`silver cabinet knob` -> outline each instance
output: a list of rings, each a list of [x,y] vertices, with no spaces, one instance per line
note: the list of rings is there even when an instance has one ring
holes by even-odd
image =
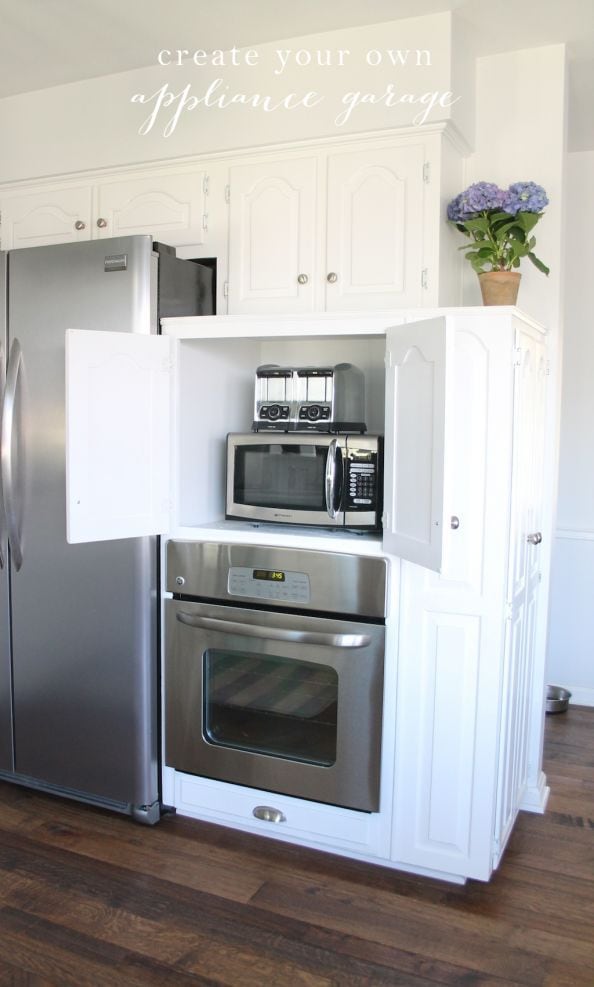
[[[451,527],[454,531],[458,529],[460,525],[460,521],[458,517],[454,515],[455,516],[451,516]]]
[[[267,806],[258,806],[253,809],[253,815],[254,817],[264,821],[276,823],[281,823],[286,821],[285,815],[278,809]]]
[[[97,219],[97,224],[96,222],[97,227],[102,229],[107,227],[108,224],[106,219],[101,217]]]
[[[75,230],[80,231],[85,229],[86,228],[86,224],[85,222],[81,220],[77,220],[74,225]]]
[[[336,283],[338,279],[338,275],[334,272],[331,272],[327,274],[327,278],[326,279],[328,283],[332,284]]]
[[[300,285],[304,285],[308,283],[309,279],[307,274],[302,273],[298,275],[297,280]]]
[[[542,532],[536,532],[527,535],[527,542],[533,545],[537,545],[541,544],[542,540]]]
[[[176,584],[182,587],[185,583],[185,578],[181,576],[177,576],[175,579]]]

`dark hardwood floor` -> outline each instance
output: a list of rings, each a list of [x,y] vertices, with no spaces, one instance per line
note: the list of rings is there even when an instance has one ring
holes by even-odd
[[[469,882],[463,888],[280,844],[177,817],[167,817],[155,829],[146,829],[116,815],[41,795],[6,784],[0,785],[0,985],[97,987],[127,985],[303,985],[495,985],[593,986],[594,978],[594,709],[572,707],[567,714],[547,717],[546,769],[552,794],[545,817],[521,813],[500,868],[490,883]]]

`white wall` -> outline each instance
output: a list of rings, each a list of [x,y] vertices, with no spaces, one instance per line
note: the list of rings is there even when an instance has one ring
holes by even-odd
[[[257,65],[220,68],[211,66],[164,67],[157,65],[145,68],[0,100],[0,181],[5,181],[252,146],[411,125],[422,106],[371,104],[358,106],[343,127],[335,124],[345,93],[358,92],[382,95],[391,83],[396,93],[420,96],[427,92],[445,92],[452,89],[451,73],[452,15],[447,13],[331,32],[254,47],[259,57]],[[276,101],[292,92],[301,96],[312,89],[324,97],[320,105],[277,110],[269,113],[240,104],[223,109],[201,106],[182,115],[172,134],[166,138],[162,133],[175,108],[163,109],[150,132],[142,137],[137,131],[152,109],[130,101],[134,94],[152,95],[166,83],[177,95],[189,82],[191,95],[202,96],[212,81],[221,77],[229,95],[236,93],[270,95]],[[282,73],[275,73],[280,65],[276,49],[311,52],[331,50],[333,67],[288,65]],[[472,91],[467,87],[459,103],[432,111],[428,121],[455,119],[463,129],[471,118]],[[386,50],[410,51],[406,65],[393,67]],[[366,54],[376,49],[385,54],[380,67],[367,65]],[[464,87],[469,74],[468,58],[462,58],[457,78]],[[430,51],[430,64],[417,64],[416,51]],[[337,49],[349,50],[342,67],[338,64]]]
[[[592,230],[594,226],[594,150],[569,154],[567,160],[566,257],[566,288],[564,300],[564,343],[560,465],[557,534],[553,555],[548,674],[550,682],[568,687],[572,692],[574,701],[594,706],[594,441],[594,318],[590,287],[592,280]]]
[[[477,59],[476,120],[476,152],[468,159],[466,176],[468,183],[482,180],[495,182],[504,187],[515,181],[532,180],[544,186],[551,200],[545,215],[536,228],[536,253],[552,270],[547,278],[527,261],[522,263],[522,277],[518,305],[531,315],[555,330],[560,325],[563,270],[563,253],[562,249],[566,107],[565,45],[554,45],[485,57]],[[478,281],[468,265],[464,299],[466,304],[480,304]]]

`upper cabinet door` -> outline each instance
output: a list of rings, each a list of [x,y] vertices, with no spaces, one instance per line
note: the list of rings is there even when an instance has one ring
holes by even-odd
[[[437,571],[441,569],[444,502],[444,475],[446,372],[446,318],[436,318],[392,328],[387,331],[384,515],[384,549],[399,557]]]
[[[73,187],[66,189],[48,189],[43,191],[15,196],[8,196],[2,200],[2,249],[6,250],[91,239],[91,206],[92,192],[90,187]]]
[[[170,341],[167,337],[123,332],[71,330],[66,332],[66,424],[67,540],[72,543],[114,539],[165,533],[170,525],[170,380],[171,374]]]
[[[327,243],[325,281],[327,310],[343,310],[367,308],[395,308],[403,306],[419,306],[422,302],[423,185],[424,149],[419,145],[397,148],[378,148],[352,153],[337,153],[328,157]]]
[[[293,160],[277,161],[230,168],[230,212],[229,313],[307,312],[314,308],[317,162],[315,158],[301,158]]]
[[[148,234],[173,246],[202,243],[205,239],[208,222],[205,206],[205,172],[196,171],[133,177],[99,184],[97,191],[97,205],[93,228],[93,237],[107,237],[137,234]]]

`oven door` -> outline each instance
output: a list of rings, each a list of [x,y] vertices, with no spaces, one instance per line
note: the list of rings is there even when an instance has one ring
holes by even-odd
[[[275,792],[366,811],[379,810],[379,789],[385,629],[383,625],[172,600],[167,602],[166,715],[166,763],[180,771]]]

